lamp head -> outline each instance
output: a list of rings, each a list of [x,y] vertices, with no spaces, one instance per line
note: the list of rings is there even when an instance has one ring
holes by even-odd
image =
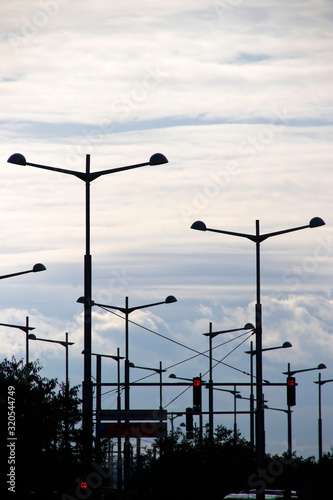
[[[46,268],[43,264],[39,263],[38,263],[34,265],[32,271],[35,272],[45,271],[46,269]]]
[[[83,303],[84,305],[85,301],[85,297],[83,296],[82,296],[77,299],[77,303]]]
[[[17,165],[21,165],[25,166],[27,163],[25,158],[22,154],[16,153],[12,155],[11,155],[7,161],[9,163],[15,164]]]
[[[325,364],[321,363],[320,363],[317,368],[318,370],[325,369],[327,368]]]
[[[292,344],[289,342],[287,341],[283,343],[282,347],[284,348],[288,348],[292,347]]]
[[[254,330],[255,328],[253,324],[251,323],[246,323],[244,327],[244,330],[252,330],[252,329]]]
[[[191,225],[191,229],[199,230],[202,231],[206,231],[206,224],[204,222],[200,221],[196,221]]]
[[[169,378],[177,379],[175,378],[177,378],[175,374],[173,373],[172,372],[169,376]]]
[[[177,299],[172,295],[168,296],[167,296],[165,300],[166,305],[167,304],[177,302]]]
[[[129,362],[128,365],[130,368],[134,368],[135,366],[133,362]]]
[[[29,340],[36,340],[36,336],[33,334],[29,334],[28,337]]]
[[[154,154],[150,157],[149,164],[152,166],[168,163],[168,159],[162,154],[161,153],[157,153],[155,154]]]
[[[309,225],[310,228],[314,228],[319,227],[325,225],[325,222],[319,217],[315,217],[311,219]]]

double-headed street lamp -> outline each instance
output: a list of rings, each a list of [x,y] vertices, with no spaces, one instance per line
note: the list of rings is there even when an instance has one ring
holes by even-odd
[[[322,460],[322,427],[321,406],[321,386],[329,382],[333,382],[333,379],[329,379],[323,380],[321,378],[321,373],[319,373],[318,376],[318,381],[314,381],[314,383],[318,384],[318,408],[319,412],[318,421],[318,442],[319,460]]]
[[[82,303],[86,306],[89,302],[90,311],[92,306],[98,306],[105,309],[117,310],[125,314],[125,411],[129,411],[130,407],[129,390],[129,314],[137,310],[163,304],[175,303],[177,300],[174,296],[170,295],[163,301],[133,307],[129,307],[128,302],[128,297],[125,298],[125,307],[120,307],[102,304],[94,302],[90,297],[85,296],[78,299],[77,302]],[[130,445],[129,438],[125,437],[124,456],[124,474],[125,496],[126,500],[129,498],[130,472]]]
[[[127,412],[130,408],[129,395],[129,314],[135,311],[140,309],[149,308],[157,305],[166,304],[177,302],[177,300],[174,296],[170,295],[163,301],[137,306],[129,307],[128,297],[125,297],[125,307],[114,306],[98,303],[90,299],[89,301],[90,307],[97,306],[106,309],[117,310],[125,314],[125,409]],[[80,297],[76,302],[86,304],[88,298],[84,297]]]
[[[209,332],[202,334],[209,337],[209,397],[209,436],[212,441],[213,437],[214,425],[213,419],[214,421],[213,402],[213,377],[212,373],[213,369],[212,364],[212,339],[217,336],[221,334],[235,332],[245,330],[254,330],[254,324],[248,323],[242,328],[232,329],[221,331],[212,332],[212,321],[209,324]]]
[[[251,355],[250,362],[251,385],[250,404],[250,441],[253,450],[254,447],[254,408],[253,377],[253,356],[256,355],[256,350],[253,349],[253,343],[251,340],[250,345],[250,351],[245,351],[245,353]],[[280,346],[273,347],[269,348],[263,348],[261,352],[274,350],[279,349],[283,349],[292,347],[292,344],[287,341]]]
[[[288,379],[297,373],[307,372],[309,371],[326,369],[327,368],[325,364],[321,363],[316,367],[304,369],[296,370],[291,370],[290,367],[290,363],[288,363],[288,371],[286,372],[281,372],[286,375],[287,375],[287,385],[288,383]],[[291,406],[287,401],[288,405],[288,454],[291,458],[292,454],[292,431]],[[296,385],[295,380],[293,380],[294,384],[294,386]],[[287,390],[288,392],[288,387]]]
[[[83,446],[82,453],[84,468],[88,472],[92,458],[92,453],[93,399],[91,375],[91,350],[92,340],[91,311],[92,283],[92,260],[90,252],[90,183],[101,176],[150,165],[153,166],[168,163],[167,159],[163,154],[157,153],[151,156],[148,162],[94,172],[90,172],[90,155],[86,155],[86,172],[81,172],[27,162],[25,157],[21,154],[17,153],[10,156],[8,162],[13,164],[25,166],[30,166],[61,173],[72,175],[85,182],[85,209],[86,221],[85,225],[86,239],[85,245],[86,249],[84,260],[84,295],[86,299],[84,307],[84,370],[83,393]]]
[[[201,221],[197,221],[192,224],[191,229],[214,232],[245,238],[250,240],[256,244],[256,304],[255,308],[256,318],[256,326],[255,330],[256,334],[256,398],[257,402],[256,415],[256,453],[257,471],[264,469],[265,445],[264,414],[262,387],[262,312],[260,297],[260,243],[271,237],[308,228],[313,228],[325,225],[325,223],[320,217],[315,217],[306,225],[298,227],[264,234],[260,234],[260,229],[259,220],[256,220],[256,234],[251,234],[208,228],[205,223]],[[257,500],[264,500],[264,494],[258,486],[257,491]]]

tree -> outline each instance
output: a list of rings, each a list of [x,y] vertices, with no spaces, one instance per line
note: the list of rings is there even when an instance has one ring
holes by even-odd
[[[18,361],[13,356],[11,360],[5,359],[0,365],[0,401],[2,428],[6,428],[8,422],[8,432],[2,433],[1,454],[1,473],[4,477],[1,482],[1,486],[7,494],[9,485],[6,481],[12,477],[6,475],[11,472],[15,483],[16,498],[26,499],[31,491],[36,492],[34,498],[52,498],[52,492],[64,490],[73,479],[77,473],[79,465],[80,443],[80,431],[77,426],[81,419],[81,412],[79,408],[81,402],[78,396],[79,386],[69,388],[67,395],[65,384],[58,385],[57,379],[48,379],[40,375],[42,368],[38,361],[25,365],[22,359]],[[7,445],[8,441],[13,446],[10,450]],[[12,463],[9,463],[9,455],[11,451]]]

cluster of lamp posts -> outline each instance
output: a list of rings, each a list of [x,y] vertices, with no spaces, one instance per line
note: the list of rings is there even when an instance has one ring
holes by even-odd
[[[84,262],[84,296],[77,300],[84,304],[84,370],[83,393],[83,465],[88,470],[92,460],[92,440],[91,431],[93,420],[93,386],[91,378],[92,339],[91,330],[91,310],[94,305],[98,305],[92,299],[92,260],[90,252],[90,182],[104,175],[146,166],[155,166],[168,163],[167,159],[162,153],[157,153],[151,156],[148,162],[94,172],[90,172],[90,155],[86,155],[86,172],[81,172],[27,162],[25,157],[21,154],[15,153],[7,161],[15,165],[29,166],[74,176],[85,183],[85,211],[86,219],[85,230],[86,234]],[[192,224],[191,229],[225,234],[245,238],[255,243],[256,247],[256,285],[255,326],[249,324],[245,325],[244,329],[252,328],[256,339],[255,350],[251,352],[256,355],[256,411],[250,413],[255,416],[255,437],[257,469],[263,468],[265,451],[264,420],[263,380],[262,367],[262,352],[266,349],[262,349],[262,311],[260,299],[260,243],[271,237],[308,228],[315,228],[326,224],[320,217],[314,217],[307,225],[269,233],[261,234],[258,219],[256,223],[256,234],[249,234],[209,228],[201,221],[197,221]],[[165,301],[134,307],[128,307],[128,297],[126,300],[125,307],[103,306],[122,311],[126,316],[125,361],[125,410],[129,410],[129,373],[128,332],[128,315],[134,310],[165,303],[171,303],[176,301],[175,296],[168,296]],[[209,428],[211,433],[213,430],[213,395],[211,343],[213,337],[223,332],[214,332],[210,331],[207,335],[210,341]],[[130,448],[125,446],[125,497],[128,498],[128,477],[126,477],[126,460]],[[28,272],[46,270],[42,264],[37,264],[33,270]],[[15,326],[26,331],[28,343],[29,324],[24,327]],[[67,336],[65,342],[56,341],[67,348],[69,344]],[[297,372],[306,370],[290,371],[288,366],[288,378]],[[257,498],[261,500],[264,494],[257,490]],[[324,381],[318,380],[319,388],[323,384],[332,380]],[[324,368],[324,365],[319,365],[318,369]],[[8,275],[1,278],[13,276]]]

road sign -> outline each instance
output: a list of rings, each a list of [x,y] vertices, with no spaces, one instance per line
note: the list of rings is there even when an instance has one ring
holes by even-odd
[[[167,422],[140,422],[136,423],[126,422],[121,423],[101,423],[97,424],[97,434],[99,437],[116,438],[121,437],[125,438],[127,437],[131,438],[150,437],[167,437]]]
[[[97,411],[97,419],[105,421],[114,420],[142,421],[143,420],[167,420],[167,410],[150,410],[140,409],[138,410],[103,410]]]

